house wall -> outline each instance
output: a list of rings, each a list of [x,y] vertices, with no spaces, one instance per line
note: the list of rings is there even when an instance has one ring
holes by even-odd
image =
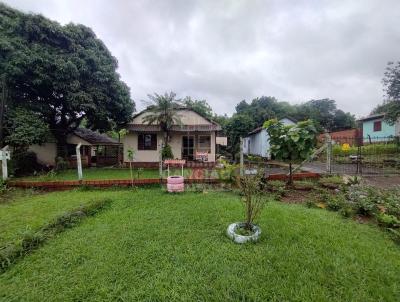
[[[124,162],[128,162],[128,149],[131,149],[135,151],[135,155],[134,162],[159,162],[159,157],[160,147],[163,141],[163,132],[157,132],[157,150],[138,150],[138,132],[131,132],[126,135],[122,141],[124,150]],[[208,161],[213,162],[215,161],[215,131],[211,132],[198,132],[194,133],[172,132],[170,135],[170,145],[175,159],[182,159],[182,136],[189,135],[193,135],[195,138],[195,151],[197,147],[197,137],[200,135],[211,135],[211,152],[208,156]]]
[[[270,151],[269,136],[266,129],[262,129],[262,130],[256,133],[250,135],[243,140],[244,145],[243,150],[244,154],[251,155],[255,155],[267,158],[271,157],[270,156]],[[291,120],[287,118],[284,118],[279,121],[285,125],[294,125],[295,123]]]
[[[28,150],[33,152],[37,155],[37,159],[40,164],[46,165],[50,165],[54,166],[55,164],[55,159],[57,155],[57,147],[56,143],[45,143],[41,145],[34,145],[30,146]],[[67,143],[76,145],[80,143],[84,146],[88,146],[92,145],[90,143],[75,135],[68,135],[67,139]]]
[[[393,136],[395,135],[396,126],[394,125],[390,125],[381,118],[372,120],[364,121],[363,120],[363,125],[362,129],[363,132],[364,142],[369,142],[368,136],[370,136],[373,141],[380,141],[385,140],[386,137]],[[382,123],[381,131],[374,131],[373,126],[375,121],[381,121]]]
[[[37,159],[40,164],[47,165],[55,165],[55,159],[57,155],[57,150],[56,143],[45,143],[41,145],[33,145],[29,147],[29,151],[33,152],[37,155]]]

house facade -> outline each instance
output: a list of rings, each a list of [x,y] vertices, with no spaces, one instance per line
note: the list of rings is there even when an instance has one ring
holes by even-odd
[[[100,166],[117,165],[123,157],[119,155],[122,150],[122,146],[118,141],[111,138],[106,135],[84,128],[77,128],[75,131],[67,136],[67,159],[68,163],[71,168],[76,167],[76,146],[81,143],[80,154],[83,167]],[[57,154],[57,145],[54,139],[49,139],[49,141],[40,145],[36,144],[29,147],[29,151],[33,152],[37,155],[37,160],[40,164],[50,166],[55,166]]]
[[[173,126],[169,134],[170,138],[169,144],[171,147],[174,159],[184,159],[190,162],[195,161],[213,163],[216,159],[216,142],[217,132],[221,130],[221,126],[191,110],[185,108],[181,108],[176,111],[181,123]],[[128,150],[132,150],[134,154],[133,161],[143,166],[155,166],[159,161],[164,135],[158,124],[148,124],[144,122],[144,118],[149,112],[145,110],[133,117],[132,121],[127,126],[127,135],[123,138],[124,158],[125,163],[129,163]]]
[[[262,127],[259,127],[250,132],[247,137],[243,138],[243,153],[246,155],[254,155],[259,156],[265,158],[270,158],[270,151],[269,136],[266,129]],[[288,118],[284,118],[278,121],[286,125],[294,125],[296,122]]]
[[[363,139],[364,143],[371,143],[381,141],[389,140],[395,136],[400,136],[400,118],[392,126],[384,120],[386,114],[376,114],[357,120],[360,124]]]

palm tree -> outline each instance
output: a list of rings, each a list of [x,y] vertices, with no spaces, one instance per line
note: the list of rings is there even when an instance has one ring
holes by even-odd
[[[148,95],[149,99],[147,110],[148,114],[143,117],[143,121],[148,124],[158,124],[163,132],[164,134],[164,140],[163,145],[166,146],[169,140],[169,133],[171,130],[173,125],[181,124],[180,118],[177,112],[177,109],[180,108],[182,103],[180,99],[176,99],[176,95],[173,91],[169,93],[165,93],[161,95],[154,93],[154,95]]]

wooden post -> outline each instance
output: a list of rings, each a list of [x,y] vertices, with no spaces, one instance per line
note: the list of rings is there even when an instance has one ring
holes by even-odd
[[[244,166],[243,149],[243,139],[244,138],[240,137],[240,177],[243,177],[244,175]]]
[[[326,140],[326,152],[327,156],[326,161],[326,172],[330,174],[331,174],[331,170],[332,152],[332,144],[331,137],[328,132],[325,134]]]
[[[81,145],[81,143],[79,143],[76,147],[76,157],[77,165],[78,175],[78,179],[80,182],[83,178],[82,168],[81,155],[80,151]]]
[[[1,97],[0,102],[0,147],[3,147],[4,135],[3,127],[4,117],[5,105],[7,96],[6,85],[6,80],[5,75],[3,75],[1,80],[2,84],[2,92],[0,96]]]
[[[159,173],[160,183],[162,183],[163,173],[163,168],[162,164],[163,166],[162,159],[162,150],[163,144],[161,144],[163,143],[159,144],[160,148],[159,157]]]

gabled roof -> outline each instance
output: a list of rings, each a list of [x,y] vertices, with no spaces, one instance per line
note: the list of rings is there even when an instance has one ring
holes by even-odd
[[[358,121],[367,121],[377,119],[383,118],[385,117],[385,113],[379,113],[381,114],[376,114],[370,115],[366,117],[358,119]]]
[[[256,128],[249,132],[248,135],[248,136],[251,135],[255,134],[263,130],[264,129],[261,125],[261,127]],[[297,123],[296,122],[294,119],[288,117],[284,117],[278,120],[281,121],[284,119],[287,119],[293,122],[293,123]]]
[[[89,129],[83,128],[77,128],[74,132],[73,134],[83,139],[89,143],[93,145],[116,145],[120,144],[118,141],[104,134],[100,134],[99,132],[93,131]]]
[[[175,110],[181,111],[185,110],[187,111],[191,111],[195,113],[205,119],[209,124],[184,125],[173,125],[171,131],[220,131],[222,128],[218,123],[212,120],[205,116],[204,116],[193,110],[185,107],[179,107]],[[130,123],[126,126],[128,130],[137,131],[161,131],[160,127],[158,125],[138,124]],[[148,109],[146,109],[134,115],[132,118],[133,119],[148,111]]]

